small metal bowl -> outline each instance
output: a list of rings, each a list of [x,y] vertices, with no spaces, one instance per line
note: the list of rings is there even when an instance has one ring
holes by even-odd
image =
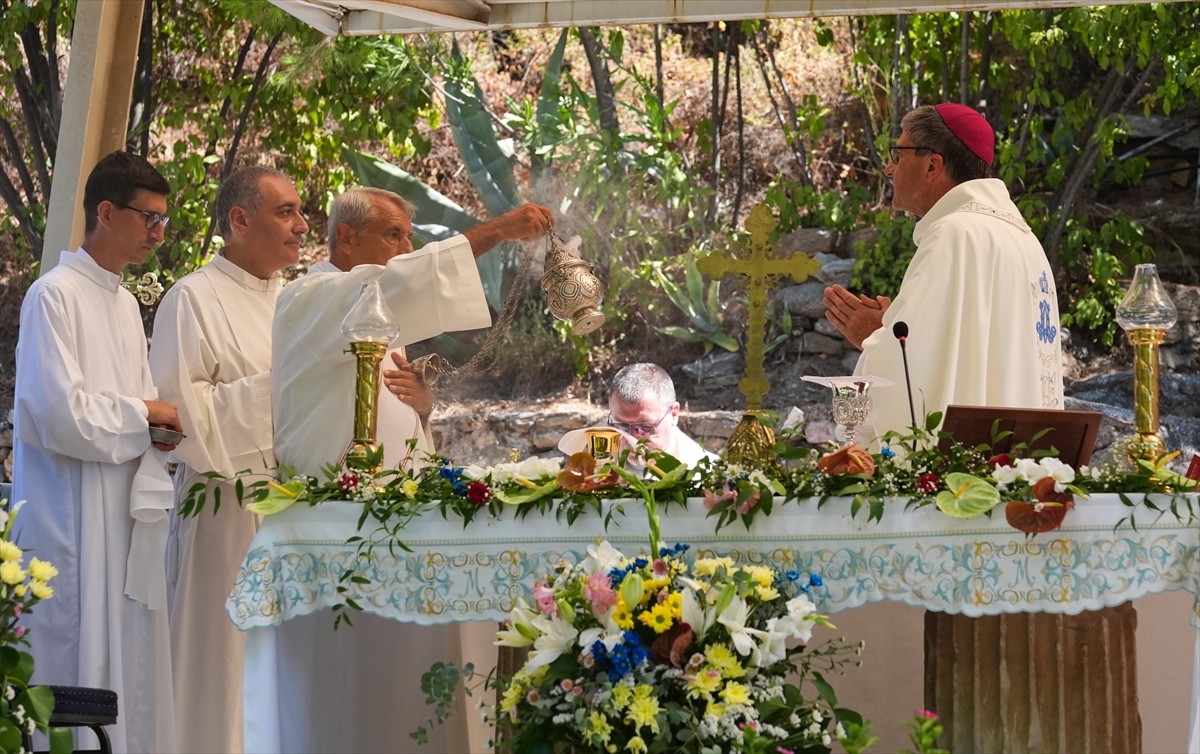
[[[155,426],[151,425],[149,429],[150,440],[154,443],[158,443],[168,445],[174,445],[186,438],[186,434],[174,430],[166,427]]]

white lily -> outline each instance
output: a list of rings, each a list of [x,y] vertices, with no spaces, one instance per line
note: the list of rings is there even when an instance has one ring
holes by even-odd
[[[532,622],[537,616],[522,599],[510,612],[509,620],[512,628],[498,631],[495,646],[524,647],[532,646],[539,635],[538,630]]]
[[[481,480],[486,478],[489,474],[489,470],[475,464],[471,464],[462,468],[462,476],[470,480]]]
[[[681,619],[691,627],[695,640],[699,641],[705,636],[712,619],[711,610],[705,611],[696,596],[694,589],[686,585],[681,591]]]
[[[573,647],[579,635],[578,630],[571,624],[558,618],[538,615],[533,620],[533,627],[541,633],[533,644],[533,649],[524,669],[528,673],[532,674],[535,670],[553,662]]]
[[[750,607],[740,596],[735,596],[717,620],[729,631],[731,639],[738,654],[745,656],[751,653],[755,648],[755,636],[764,632],[756,629],[748,628],[745,624],[749,617]]]

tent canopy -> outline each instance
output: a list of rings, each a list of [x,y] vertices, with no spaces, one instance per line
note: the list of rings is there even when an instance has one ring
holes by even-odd
[[[274,4],[328,35],[366,35],[518,29],[522,28],[684,23],[833,16],[993,10],[1038,7],[1065,7],[1097,4],[1083,0],[985,0],[969,2],[949,0],[684,0],[271,0]],[[1111,0],[1107,4],[1131,4],[1137,0]]]

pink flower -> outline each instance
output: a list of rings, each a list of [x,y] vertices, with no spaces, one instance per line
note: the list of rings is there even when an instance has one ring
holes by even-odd
[[[591,605],[594,614],[600,616],[609,612],[617,602],[617,594],[612,588],[610,579],[605,574],[599,573],[593,573],[584,588],[584,595]]]
[[[556,616],[558,611],[553,591],[552,589],[541,584],[540,580],[534,580],[533,596],[541,612],[548,617],[552,617]]]
[[[23,607],[19,604],[14,604],[13,609],[14,617],[20,617],[23,612]]]
[[[492,497],[492,492],[484,482],[474,481],[469,484],[467,490],[467,496],[470,501],[477,505],[482,505],[487,503]]]
[[[719,495],[707,489],[703,490],[704,504],[706,508],[710,510],[720,503],[733,500],[736,500],[737,495],[736,491],[726,486],[723,492]]]
[[[938,719],[938,715],[931,711],[924,709],[914,710],[914,715],[918,717],[929,719]]]
[[[18,626],[14,632],[14,638],[19,639],[27,632],[27,626]]]
[[[744,516],[756,507],[760,498],[760,492],[756,491],[738,506],[738,513]]]
[[[917,480],[916,485],[918,490],[926,494],[934,494],[938,489],[940,479],[937,474],[931,472],[921,475]]]

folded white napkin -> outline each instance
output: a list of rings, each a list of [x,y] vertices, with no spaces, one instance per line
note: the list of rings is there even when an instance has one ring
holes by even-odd
[[[130,515],[135,521],[127,561],[126,595],[154,610],[166,608],[166,574],[165,553],[169,530],[168,514],[173,506],[173,491],[172,482],[165,468],[166,454],[151,447],[142,457],[131,487],[130,500]]]

